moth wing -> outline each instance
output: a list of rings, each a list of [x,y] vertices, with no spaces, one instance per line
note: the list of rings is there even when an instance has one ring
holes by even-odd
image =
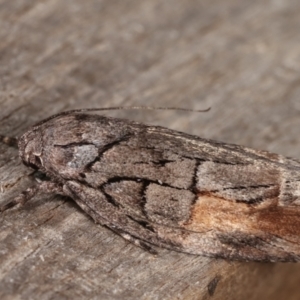
[[[235,259],[263,261],[295,261],[300,259],[300,221],[299,198],[295,192],[300,189],[299,162],[263,151],[257,151],[238,146],[209,141],[157,127],[149,127],[146,131],[115,144],[101,154],[101,158],[93,163],[85,174],[84,183],[69,181],[67,185],[74,198],[88,206],[89,214],[112,229],[121,231],[133,237],[152,244],[188,253]],[[77,184],[81,187],[76,190]]]

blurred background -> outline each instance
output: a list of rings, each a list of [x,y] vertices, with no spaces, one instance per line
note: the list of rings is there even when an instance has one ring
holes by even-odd
[[[112,115],[131,117],[141,121],[162,125],[210,138],[214,138],[264,149],[267,143],[269,150],[283,152],[288,155],[300,156],[296,147],[286,150],[282,145],[289,143],[294,146],[299,146],[298,138],[296,134],[299,124],[300,96],[299,79],[300,55],[300,3],[296,0],[241,1],[229,0],[145,1],[130,0],[120,1],[88,0],[59,1],[54,0],[36,1],[8,1],[0,0],[0,101],[5,122],[10,132],[21,133],[20,122],[26,126],[51,114],[63,110],[77,108],[128,105],[175,106],[196,109],[212,107],[212,112],[202,114],[165,112],[117,112]],[[17,109],[18,113],[6,118]]]
[[[245,1],[237,0],[167,0],[163,1],[153,0],[84,0],[41,0],[0,0],[0,124],[1,134],[20,136],[31,125],[55,113],[70,109],[98,107],[140,105],[198,109],[213,108],[207,113],[188,113],[169,111],[117,111],[104,114],[127,118],[154,125],[160,125],[204,137],[271,151],[300,158],[299,118],[300,112],[300,0],[288,0]],[[28,171],[19,164],[16,168],[17,153],[2,145],[0,181],[5,190],[15,186]],[[292,294],[297,285],[291,286],[281,280],[290,274],[299,274],[299,266],[279,267],[277,279],[270,277],[270,283],[276,282],[279,287],[268,294],[287,299],[287,290]],[[11,235],[21,222],[16,215],[10,226],[10,258],[15,262],[20,260],[16,250],[21,234]],[[256,278],[261,274],[271,274],[274,267],[251,266]],[[9,280],[15,280],[14,276],[5,275],[2,287],[7,288]],[[202,291],[194,279],[186,284]],[[47,240],[45,235],[36,235],[40,245]],[[169,284],[175,286],[170,272],[161,277],[169,277]],[[74,207],[67,204],[64,209],[78,213]],[[100,270],[102,263],[89,253]],[[75,244],[69,247],[79,255],[80,251]],[[150,258],[147,266],[154,269]],[[19,285],[10,288],[13,294]],[[246,299],[252,299],[250,292]],[[278,291],[285,287],[283,294]],[[107,299],[114,298],[108,293]],[[134,281],[127,280],[131,286]],[[180,256],[183,261],[188,258]],[[262,299],[270,299],[265,295]]]

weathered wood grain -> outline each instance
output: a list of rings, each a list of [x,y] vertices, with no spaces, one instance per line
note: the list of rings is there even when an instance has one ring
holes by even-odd
[[[300,158],[299,119],[300,107],[300,49],[299,20],[300,2],[295,0],[239,1],[232,0],[142,1],[87,0],[83,1],[36,0],[20,1],[0,0],[0,134],[18,136],[34,123],[54,113],[73,108],[121,105],[178,106],[199,109],[211,106],[213,111],[203,114],[189,114],[169,112],[129,111],[110,113],[152,124],[157,124],[206,137],[272,151]],[[17,208],[0,215],[0,299],[299,299],[300,264],[264,264],[231,262],[194,256],[163,250],[155,257],[130,244],[103,227],[97,226],[70,201],[57,196],[42,195],[21,208]],[[0,182],[2,190],[0,202],[6,201],[30,185],[32,178],[27,176],[32,171],[21,165],[17,157],[17,151],[4,145],[0,145]]]

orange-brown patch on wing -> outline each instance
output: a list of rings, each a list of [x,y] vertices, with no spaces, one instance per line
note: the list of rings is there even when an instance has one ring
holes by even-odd
[[[185,229],[199,232],[213,230],[221,232],[233,232],[237,231],[257,235],[266,234],[284,238],[290,241],[299,242],[300,238],[300,208],[294,207],[281,207],[277,205],[277,198],[267,199],[260,205],[254,206],[244,203],[240,203],[218,197],[208,192],[199,194],[199,197],[193,206],[191,211],[191,215],[188,222],[183,225]]]
[[[274,205],[266,209],[261,210],[256,212],[257,218],[256,228],[262,231],[270,233],[279,237],[283,237],[290,241],[299,242],[300,240],[300,208],[295,206],[286,207]]]
[[[254,221],[251,216],[251,211],[253,210],[250,206],[243,203],[237,203],[233,201],[224,199],[210,193],[201,193],[195,204],[193,206],[191,212],[191,216],[188,222],[184,226],[186,229],[194,231],[213,230],[222,231],[251,230],[251,225]]]

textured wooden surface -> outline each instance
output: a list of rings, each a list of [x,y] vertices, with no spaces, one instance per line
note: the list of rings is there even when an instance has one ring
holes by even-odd
[[[276,152],[300,158],[299,118],[300,112],[300,17],[300,1],[294,0],[240,1],[236,0],[136,1],[88,0],[84,1],[34,0],[0,0],[0,133],[18,137],[32,124],[54,113],[73,108],[123,105],[180,106],[197,109],[212,107],[212,111],[204,114],[169,112],[128,111],[114,112],[109,115],[125,117],[206,137]],[[299,299],[300,264],[267,264],[232,262],[187,255],[161,249],[157,258],[128,243],[105,228],[98,226],[71,201],[58,196],[40,195],[24,207],[5,212],[0,217],[0,299],[250,299]],[[32,172],[19,162],[17,150],[0,144],[0,166],[1,202],[5,202],[31,184],[32,178],[27,176]]]

